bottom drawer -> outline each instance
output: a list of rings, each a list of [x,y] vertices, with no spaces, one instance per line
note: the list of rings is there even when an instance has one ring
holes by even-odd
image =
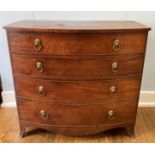
[[[135,118],[137,104],[136,101],[138,100],[115,101],[110,101],[102,103],[90,104],[82,104],[78,103],[74,104],[68,103],[63,104],[59,103],[53,103],[41,101],[36,101],[19,99],[17,100],[20,119],[20,120],[24,121],[38,124],[55,126],[60,127],[95,127],[104,125],[108,125],[118,123],[122,123],[128,121],[133,121]]]

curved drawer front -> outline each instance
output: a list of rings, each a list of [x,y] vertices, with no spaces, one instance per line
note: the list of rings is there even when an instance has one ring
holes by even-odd
[[[140,84],[140,76],[139,78],[127,79],[120,80],[106,81],[95,81],[85,82],[67,81],[65,82],[61,81],[53,82],[55,81],[45,80],[40,80],[28,78],[24,78],[18,77],[16,75],[15,80],[16,92],[18,97],[21,97],[35,99],[43,100],[64,101],[87,101],[94,102],[102,100],[110,100],[132,98],[137,98],[139,90]]]
[[[117,123],[121,123],[127,121],[133,121],[135,117],[136,107],[136,101],[132,100],[115,102],[107,102],[99,104],[89,105],[69,105],[55,104],[47,102],[24,100],[17,100],[20,112],[20,117],[22,121],[32,122],[40,124],[44,124],[62,127],[77,127],[83,127],[92,126],[90,127],[105,125]]]
[[[135,33],[120,33],[98,34],[91,35],[81,34],[76,35],[74,34],[63,34],[35,33],[9,33],[10,51],[13,53],[33,53],[44,54],[63,55],[78,54],[76,55],[93,54],[115,54],[119,53],[121,54],[138,53],[142,53],[145,51],[145,47],[146,43],[147,33],[143,32],[137,33],[133,32]]]
[[[13,54],[12,56],[12,60],[13,64],[14,74],[28,75],[33,76],[38,78],[42,77],[51,78],[58,78],[63,79],[61,78],[80,79],[103,78],[107,78],[109,79],[121,76],[125,76],[137,74],[142,74],[144,55],[144,54],[125,55],[111,56],[82,56],[84,57],[76,56],[65,56],[48,58],[46,57],[29,56],[25,56]]]

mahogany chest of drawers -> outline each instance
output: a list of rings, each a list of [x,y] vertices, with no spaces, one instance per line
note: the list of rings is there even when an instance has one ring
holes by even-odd
[[[148,32],[150,28],[132,21],[47,21],[20,21],[6,26],[5,27],[7,34],[11,61],[15,88],[20,128],[20,135],[24,137],[26,127],[32,126],[42,128],[54,132],[70,135],[86,135],[93,134],[114,128],[125,127],[128,129],[129,133],[133,134],[135,123],[141,83],[146,46]]]

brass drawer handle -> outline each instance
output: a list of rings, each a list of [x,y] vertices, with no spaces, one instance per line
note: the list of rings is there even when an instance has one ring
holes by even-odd
[[[118,52],[120,48],[120,40],[119,39],[115,39],[113,43],[113,50],[114,52]]]
[[[37,38],[37,39],[34,40],[34,48],[36,51],[40,51],[42,48],[41,40]]]
[[[116,87],[115,86],[111,86],[110,89],[110,94],[115,94],[116,92]]]
[[[113,62],[112,65],[112,71],[116,71],[116,70],[118,67],[118,63],[117,62]]]
[[[109,118],[113,118],[114,116],[114,111],[113,110],[109,110],[108,112],[108,116]]]
[[[49,116],[48,117],[48,113],[44,110],[42,110],[40,111],[41,117],[45,120],[47,120]]]
[[[38,61],[36,63],[36,71],[41,72],[43,72],[44,71],[42,62]]]
[[[38,85],[38,91],[41,95],[45,95],[45,91],[44,86],[40,85],[39,87]]]

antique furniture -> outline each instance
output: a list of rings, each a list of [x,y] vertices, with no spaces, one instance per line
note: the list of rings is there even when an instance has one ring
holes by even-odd
[[[15,88],[20,127],[20,135],[24,136],[26,127],[32,126],[42,128],[51,131],[68,135],[86,135],[93,134],[114,128],[126,127],[131,135],[134,131],[135,123],[141,83],[145,54],[147,38],[149,28],[136,22],[130,21],[20,21],[15,23],[5,26],[7,33],[9,47],[13,73]]]

